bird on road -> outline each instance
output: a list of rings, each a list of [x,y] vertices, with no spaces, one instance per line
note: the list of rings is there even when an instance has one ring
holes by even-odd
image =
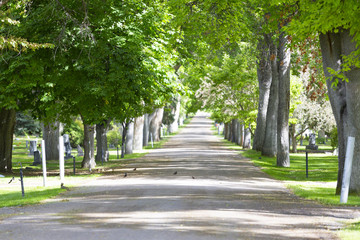
[[[133,171],[136,171],[137,169],[138,168],[134,168]]]
[[[61,189],[66,189],[68,192],[70,189],[64,185],[64,183],[61,183]]]
[[[124,176],[124,178],[127,177],[127,173],[125,173]]]
[[[177,174],[177,171],[176,171],[172,174],[175,175]]]
[[[192,175],[192,179],[195,179],[194,175],[193,177]]]

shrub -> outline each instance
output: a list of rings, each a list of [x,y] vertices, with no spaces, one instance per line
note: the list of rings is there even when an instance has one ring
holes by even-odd
[[[338,132],[336,127],[332,129],[330,133],[330,142],[333,149],[333,150],[338,147]]]
[[[78,119],[77,119],[69,124],[66,124],[64,127],[63,133],[61,134],[68,134],[70,139],[70,143],[73,148],[74,148],[78,145],[83,145],[84,137],[84,133],[83,129],[84,129],[82,121]]]
[[[324,138],[317,138],[316,140],[317,144],[324,144],[326,139]]]
[[[120,127],[113,125],[111,131],[110,129],[107,133],[107,139],[108,143],[113,145],[116,146],[121,143],[121,140],[122,136]]]

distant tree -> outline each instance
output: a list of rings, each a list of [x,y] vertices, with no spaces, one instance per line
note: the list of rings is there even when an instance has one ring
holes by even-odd
[[[17,112],[16,115],[16,123],[14,132],[17,136],[22,135],[20,136],[27,135],[41,135],[42,130],[41,127],[40,122],[37,120],[32,118],[32,116],[23,112]]]

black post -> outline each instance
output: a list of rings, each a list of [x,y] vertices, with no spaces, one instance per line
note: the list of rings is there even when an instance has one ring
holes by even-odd
[[[23,176],[23,172],[21,167],[20,169],[20,178],[21,184],[22,196],[23,198],[25,194],[24,191]]]
[[[76,172],[76,164],[75,157],[73,157],[73,173],[75,176]]]
[[[308,153],[306,150],[306,178],[308,178]]]

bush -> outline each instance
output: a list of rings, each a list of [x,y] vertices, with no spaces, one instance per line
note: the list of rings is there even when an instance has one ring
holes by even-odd
[[[333,149],[333,150],[338,147],[338,132],[336,127],[332,129],[330,133],[330,142]]]
[[[317,144],[324,144],[326,139],[324,138],[317,138],[316,140]]]
[[[113,125],[111,131],[110,129],[107,133],[107,139],[108,143],[113,145],[116,146],[120,144],[122,136],[120,127]]]
[[[82,121],[78,119],[77,119],[69,124],[66,124],[64,127],[63,133],[61,134],[68,134],[70,139],[70,143],[73,148],[77,147],[77,145],[83,145],[84,137],[84,129]]]

